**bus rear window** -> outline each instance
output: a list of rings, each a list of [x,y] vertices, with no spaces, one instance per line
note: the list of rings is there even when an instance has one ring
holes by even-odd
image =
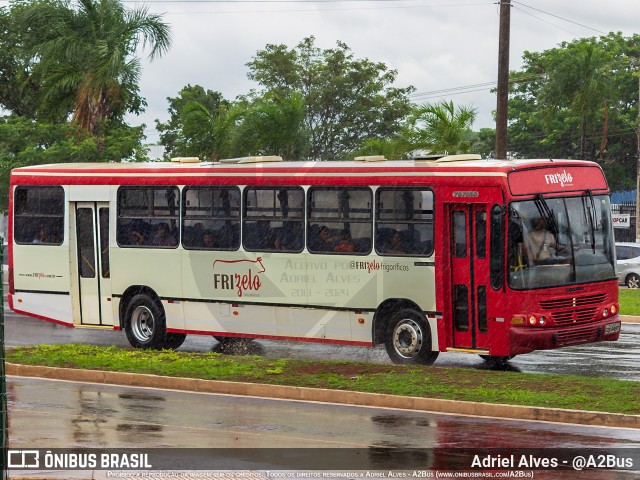
[[[62,187],[16,187],[14,197],[14,241],[19,244],[32,244],[59,245],[63,243],[64,237],[64,191]]]

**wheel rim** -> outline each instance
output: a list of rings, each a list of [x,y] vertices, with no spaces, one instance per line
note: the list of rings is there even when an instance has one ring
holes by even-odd
[[[150,340],[153,335],[154,329],[154,318],[150,309],[145,306],[136,307],[131,316],[131,328],[132,332],[137,339],[142,342],[146,342]]]
[[[636,275],[631,275],[628,280],[628,287],[631,288],[638,288],[640,285],[640,277],[639,277]]]
[[[405,358],[412,358],[418,355],[422,349],[423,341],[423,331],[419,324],[413,320],[409,319],[404,319],[395,326],[393,333],[393,344],[394,348],[399,355]]]

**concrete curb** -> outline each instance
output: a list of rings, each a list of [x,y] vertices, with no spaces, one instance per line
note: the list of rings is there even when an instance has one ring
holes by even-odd
[[[624,315],[620,315],[621,322],[626,323],[640,323],[640,316]]]
[[[559,409],[493,404],[380,394],[286,386],[180,378],[151,375],[23,365],[6,363],[6,375],[65,380],[139,387],[148,387],[206,393],[212,393],[328,403],[425,411],[439,413],[551,422],[597,426],[628,428],[640,428],[640,415],[631,415]]]

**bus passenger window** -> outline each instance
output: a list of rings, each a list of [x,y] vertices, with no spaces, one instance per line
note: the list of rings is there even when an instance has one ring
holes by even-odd
[[[117,241],[120,246],[127,247],[173,248],[177,246],[179,215],[179,196],[177,187],[158,187],[136,186],[134,187],[122,187],[118,188],[117,217]]]
[[[62,187],[16,187],[14,199],[14,238],[17,244],[58,245],[62,244],[64,237],[64,216],[65,212],[64,191]]]
[[[349,254],[364,255],[370,253],[372,245],[372,194],[370,188],[356,187],[346,188],[312,187],[308,193],[308,232],[307,247],[310,252],[317,253]]]
[[[376,252],[381,255],[404,256],[431,256],[433,252],[433,194],[431,190],[411,188],[379,188],[376,193],[376,224],[375,247]]]
[[[183,222],[182,243],[184,248],[199,250],[238,250],[240,243],[240,191],[238,187],[215,186],[217,187],[188,187],[183,190],[182,208],[183,212]]]
[[[248,187],[244,191],[243,245],[246,250],[251,251],[278,252],[301,252],[304,244],[304,190],[300,187],[284,187],[268,188]]]

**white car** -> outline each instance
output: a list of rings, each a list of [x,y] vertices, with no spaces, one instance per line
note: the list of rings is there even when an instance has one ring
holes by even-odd
[[[617,273],[621,284],[625,284],[629,288],[640,288],[640,243],[621,242],[615,244],[617,261]]]

